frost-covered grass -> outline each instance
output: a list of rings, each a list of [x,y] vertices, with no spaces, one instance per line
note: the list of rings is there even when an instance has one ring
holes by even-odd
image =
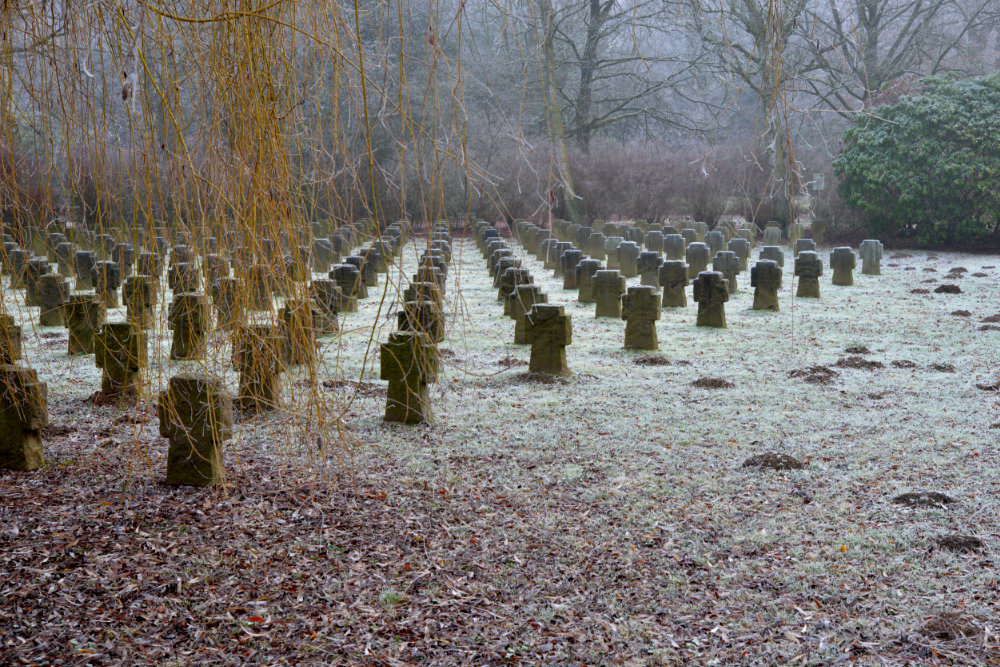
[[[434,554],[435,545],[465,545],[445,561],[423,563],[426,580],[391,566],[370,594],[371,605],[402,621],[423,613],[458,585],[435,572],[476,572],[463,585],[473,600],[462,615],[496,614],[524,625],[523,637],[548,638],[550,653],[508,649],[523,660],[612,656],[642,661],[733,664],[826,663],[845,656],[888,662],[954,660],[968,664],[998,659],[996,563],[1000,475],[998,394],[976,387],[998,381],[1000,331],[980,331],[981,319],[1000,311],[998,258],[944,253],[883,261],[883,276],[855,275],[854,287],[832,286],[826,248],[821,299],[794,299],[788,251],[780,313],[752,312],[748,273],[727,305],[728,330],[698,329],[689,289],[689,308],[665,310],[656,328],[667,365],[636,365],[643,353],[622,350],[624,321],[598,319],[531,256],[523,259],[552,302],[565,303],[573,322],[569,380],[546,383],[524,378],[529,348],[512,345],[513,331],[473,242],[456,239],[447,293],[449,323],[438,381],[432,390],[435,425],[411,427],[383,423],[384,385],[378,378],[378,346],[393,329],[398,276],[413,274],[419,239],[357,312],[341,317],[342,334],[324,338],[319,380],[363,381],[357,394],[348,382],[333,390],[310,386],[302,369],[286,374],[290,410],[240,423],[226,462],[234,468],[267,465],[279,471],[377,490],[404,536],[412,524],[431,525],[420,546],[400,547],[399,562]],[[100,385],[92,357],[66,358],[64,334],[56,347],[39,335],[57,332],[26,326],[26,357],[48,384],[56,424],[112,415],[80,402]],[[112,457],[91,441],[56,439],[46,453],[55,461],[71,459],[83,469],[98,458],[107,476],[128,475],[135,495],[163,493],[152,481],[162,476],[166,447],[155,435],[155,422],[134,438],[143,457]],[[866,345],[883,369],[842,369],[828,386],[787,377],[791,370],[833,364],[853,345]],[[916,631],[926,620],[950,610],[977,618],[982,632],[972,639],[941,643]],[[739,466],[748,456],[767,451],[786,452],[808,463],[804,471],[749,471]],[[152,393],[186,363],[168,362],[169,334],[160,327],[147,378]],[[940,490],[960,501],[946,509],[904,509],[889,502],[898,492]],[[934,548],[936,537],[950,533],[977,535],[988,545],[983,554],[956,554]],[[218,337],[205,366],[236,388],[224,337]],[[488,653],[492,641],[452,630],[454,645]],[[703,376],[733,381],[731,389],[703,390],[690,385]],[[961,295],[932,293],[943,282],[961,284]],[[253,493],[254,476],[236,476],[243,493]],[[413,660],[405,645],[384,653]],[[962,277],[944,276],[952,265],[969,269]],[[954,373],[931,370],[934,363],[953,365]],[[892,366],[898,359],[916,362],[913,369]]]

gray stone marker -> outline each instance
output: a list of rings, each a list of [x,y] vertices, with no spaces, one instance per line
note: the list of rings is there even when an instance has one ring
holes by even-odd
[[[858,249],[862,260],[862,275],[880,275],[880,265],[884,249],[882,243],[875,239],[869,239],[862,241]]]
[[[819,278],[822,274],[822,263],[816,252],[810,251],[803,251],[795,258],[794,267],[794,273],[799,279],[796,296],[801,297],[820,298],[820,289]]]
[[[121,285],[121,275],[118,265],[112,261],[99,261],[93,270],[91,280],[98,297],[110,308],[119,306],[119,298],[118,291]]]
[[[36,370],[12,364],[2,364],[0,368],[0,468],[22,471],[36,470],[44,464],[41,430],[48,425],[47,398],[47,384],[38,380]]]
[[[619,269],[623,276],[627,278],[631,278],[638,275],[637,261],[641,251],[641,247],[633,241],[623,241],[617,248]]]
[[[782,249],[775,245],[771,245],[765,246],[761,249],[759,260],[768,260],[775,261],[780,267],[784,267],[784,253]]]
[[[284,340],[284,349],[286,365],[313,365],[317,358],[317,345],[316,340],[318,328],[322,323],[317,323],[318,315],[311,299],[294,298],[286,300],[280,312],[280,332]]]
[[[804,238],[798,238],[795,243],[794,250],[794,257],[798,256],[800,252],[807,251],[816,251],[816,244],[812,239]]]
[[[659,230],[652,230],[647,232],[644,239],[644,244],[647,250],[658,254],[662,254],[664,247],[664,234]]]
[[[653,251],[644,251],[639,254],[637,261],[637,268],[640,278],[640,284],[657,288],[659,287],[659,268],[662,262],[662,256],[659,252]]]
[[[595,232],[590,234],[587,247],[587,253],[589,257],[595,260],[602,261],[606,259],[606,252],[604,246],[606,239],[603,233]]]
[[[608,236],[605,241],[605,249],[608,269],[618,270],[620,266],[618,251],[618,246],[624,242],[624,238],[620,236]]]
[[[21,326],[17,325],[14,317],[5,313],[0,313],[0,364],[12,364],[17,360],[22,359],[23,333]]]
[[[664,249],[667,260],[685,260],[685,251],[688,243],[685,238],[679,234],[669,234],[664,237]]]
[[[698,305],[698,311],[696,325],[708,327],[726,328],[726,321],[724,305],[729,299],[729,291],[727,282],[720,272],[700,272],[693,282],[693,296]]]
[[[659,283],[662,290],[662,307],[667,308],[687,307],[686,288],[689,283],[687,265],[682,260],[671,260],[663,263],[659,269]]]
[[[39,324],[43,326],[65,326],[65,321],[63,307],[70,294],[70,287],[68,282],[59,275],[52,273],[41,275],[36,286],[36,300],[40,308]]]
[[[398,331],[390,334],[389,340],[380,347],[380,378],[388,382],[387,399],[384,420],[408,424],[424,422],[430,423],[434,420],[429,397],[429,383],[436,381],[439,363],[437,347],[428,335],[417,331]]]
[[[315,279],[310,284],[309,296],[313,303],[317,321],[317,335],[336,333],[339,329],[337,314],[343,307],[343,294],[335,281],[327,279]]]
[[[692,243],[699,242],[698,236],[696,230],[689,228],[684,228],[679,232],[685,241],[685,247]]]
[[[559,375],[569,375],[565,348],[572,343],[572,331],[571,316],[566,314],[563,304],[543,304],[539,303],[534,305],[526,317],[526,338],[531,347],[529,363],[529,372]]]
[[[751,269],[751,285],[754,289],[752,310],[766,310],[779,311],[778,292],[782,283],[782,267],[772,260],[761,259]]]
[[[168,311],[168,325],[173,331],[170,359],[175,360],[205,359],[206,337],[211,325],[210,307],[206,297],[199,293],[181,293],[174,296]]]
[[[626,292],[626,279],[619,271],[609,269],[596,271],[592,280],[592,288],[596,304],[595,317],[612,317],[617,319],[621,317],[621,298]]]
[[[688,245],[686,251],[686,260],[689,272],[689,279],[693,279],[703,272],[707,271],[709,262],[711,258],[709,247],[705,243],[699,242],[695,242]]]
[[[101,393],[107,396],[136,396],[139,391],[141,370],[147,366],[148,360],[147,336],[145,332],[129,323],[105,323],[95,339],[95,365],[103,370]]]
[[[105,323],[106,311],[106,306],[95,294],[71,294],[64,304],[64,312],[65,324],[68,330],[68,346],[67,351],[68,355],[87,354],[94,354],[96,350],[96,340],[99,332]]]
[[[710,256],[714,257],[719,252],[723,250],[725,246],[725,238],[721,230],[715,229],[717,230],[708,231],[704,237],[704,241],[709,248]]]
[[[514,344],[528,344],[526,328],[526,317],[534,305],[547,302],[547,297],[542,291],[541,286],[534,284],[517,285],[514,291],[510,309],[511,315],[515,322]]]
[[[763,230],[763,245],[768,246],[781,246],[782,235],[781,228],[769,226]]]
[[[855,252],[849,247],[837,247],[832,252],[830,258],[830,265],[833,272],[832,279],[832,284],[840,286],[849,286],[853,285],[853,271],[856,267],[857,262]]]
[[[222,450],[222,443],[232,438],[233,418],[233,403],[220,378],[214,376],[195,373],[182,373],[170,378],[168,390],[160,393],[158,401],[159,428],[161,436],[169,439],[167,462],[166,484],[202,487],[224,482],[225,477]]]
[[[574,247],[564,251],[560,259],[562,267],[563,283],[563,289],[570,290],[578,290],[576,266],[585,258],[583,251],[579,250]]]
[[[283,349],[285,342],[277,326],[269,324],[253,324],[239,327],[234,334],[233,353],[233,364],[239,375],[239,392],[236,403],[242,409],[249,412],[259,412],[274,409],[282,404],[282,387],[281,374],[284,369],[285,353]]]
[[[622,299],[622,317],[626,322],[624,346],[627,349],[658,350],[658,343],[655,322],[661,317],[661,303],[660,296],[653,287],[649,286],[628,287],[628,291]]]
[[[732,251],[719,251],[713,259],[713,271],[720,272],[726,280],[730,294],[734,293],[738,290],[737,279],[740,264],[739,259]]]
[[[401,331],[415,331],[427,334],[436,343],[445,339],[445,322],[442,310],[431,300],[403,302],[402,309],[397,312],[397,328]]]
[[[738,237],[730,240],[727,247],[729,251],[733,252],[739,259],[741,272],[748,270],[751,245],[749,241],[742,237]]]
[[[155,323],[155,307],[158,301],[158,283],[152,276],[137,274],[126,278],[122,289],[123,299],[126,305],[127,319],[139,328],[146,329],[152,328]]]
[[[600,261],[596,259],[584,259],[576,266],[576,274],[578,290],[578,303],[594,303],[593,282],[593,277],[602,267]]]

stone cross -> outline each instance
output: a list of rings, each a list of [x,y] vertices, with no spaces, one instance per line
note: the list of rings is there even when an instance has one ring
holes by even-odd
[[[664,237],[664,249],[667,260],[684,260],[687,243],[685,237],[679,234],[669,234]]]
[[[662,256],[659,252],[653,251],[644,251],[639,254],[637,261],[637,269],[640,276],[640,284],[653,287],[655,288],[659,286],[659,277],[658,279],[659,268],[662,262]]]
[[[428,384],[436,381],[439,365],[438,349],[429,335],[418,331],[397,331],[390,334],[388,341],[380,346],[380,379],[388,381],[387,400],[384,420],[408,424],[424,422],[432,423],[434,419],[430,404]]]
[[[710,256],[714,257],[719,252],[723,250],[725,246],[725,238],[721,230],[716,229],[706,233],[704,237],[704,241],[709,248]]]
[[[640,246],[634,242],[630,241],[623,241],[617,248],[619,269],[622,274],[625,278],[630,278],[638,275],[637,261],[641,251]]]
[[[499,288],[501,285],[502,277],[507,270],[511,268],[516,268],[521,266],[521,260],[511,256],[507,256],[499,259],[496,264],[493,270],[493,286]]]
[[[355,266],[360,273],[361,280],[366,288],[363,294],[359,292],[357,295],[360,300],[368,297],[367,287],[374,287],[378,285],[378,264],[373,261],[366,261],[364,257],[358,256],[347,256],[343,262]]]
[[[98,333],[105,323],[106,311],[106,306],[95,294],[71,294],[64,304],[64,313],[65,323],[68,330],[68,346],[67,351],[68,355],[87,354],[94,354],[96,349],[96,340]]]
[[[118,243],[113,247],[112,254],[112,259],[118,265],[123,278],[130,276],[132,274],[134,258],[134,250],[132,245],[125,243]]]
[[[692,243],[699,242],[698,234],[696,230],[691,228],[684,228],[679,232],[684,239],[685,243],[685,247]]]
[[[211,326],[211,317],[209,304],[205,296],[199,293],[179,293],[174,295],[168,311],[168,325],[173,331],[170,360],[204,359],[207,333]]]
[[[659,269],[659,283],[662,289],[662,306],[666,308],[687,307],[686,295],[686,287],[689,283],[688,276],[688,268],[683,260],[670,260],[663,263]]]
[[[38,282],[41,276],[51,273],[51,267],[45,257],[32,257],[27,261],[25,276],[25,306],[40,306],[37,297],[37,288]]]
[[[604,246],[606,239],[603,233],[595,232],[590,234],[587,249],[587,253],[589,257],[595,260],[602,261],[606,259],[606,252]]]
[[[343,294],[336,282],[328,279],[316,279],[310,282],[309,294],[315,310],[314,316],[317,323],[317,335],[336,333],[339,329],[337,314],[343,307]]]
[[[692,279],[702,272],[707,271],[709,261],[711,257],[709,248],[705,243],[699,242],[693,242],[688,245],[686,251],[686,260],[688,265],[689,279]]]
[[[167,276],[169,289],[174,293],[193,293],[198,291],[200,287],[200,278],[198,272],[197,265],[193,262],[178,262],[171,265],[168,270]]]
[[[849,286],[853,285],[853,271],[856,267],[856,256],[853,250],[849,247],[837,247],[832,252],[830,258],[830,266],[833,271],[832,284],[840,286]]]
[[[236,403],[243,410],[254,413],[274,409],[282,405],[282,387],[281,374],[285,367],[285,341],[277,327],[271,324],[251,324],[242,326],[234,333],[233,356],[233,364],[239,375],[239,392]]]
[[[88,289],[93,289],[94,287],[92,276],[97,264],[95,254],[91,251],[78,250],[75,254],[74,259],[74,264],[77,290]]]
[[[804,238],[798,238],[795,243],[794,248],[794,257],[798,256],[800,252],[807,251],[816,251],[816,244],[812,239]]]
[[[803,297],[820,298],[820,289],[819,278],[822,274],[822,263],[815,251],[803,251],[795,258],[794,267],[794,273],[799,279],[796,296]]]
[[[779,311],[778,292],[782,283],[782,267],[772,260],[760,259],[751,269],[751,285],[754,289],[754,294],[752,310],[766,310]]]
[[[704,271],[698,274],[692,283],[694,300],[698,303],[697,326],[726,328],[725,304],[729,299],[729,291],[727,282],[721,273]]]
[[[75,244],[68,242],[59,243],[55,248],[55,253],[58,264],[58,272],[65,277],[71,278],[74,276],[75,256],[76,248]]]
[[[237,278],[221,278],[209,288],[216,314],[217,327],[224,330],[232,330],[243,322],[243,306],[245,290]]]
[[[337,283],[344,295],[345,300],[344,307],[344,312],[356,312],[358,307],[357,302],[359,298],[367,298],[367,289],[360,277],[360,273],[356,266],[348,264],[340,264],[334,266],[327,276]]]
[[[595,317],[612,317],[617,319],[621,317],[621,298],[626,292],[626,279],[619,271],[609,269],[596,271],[592,280],[594,297],[596,302]]]
[[[136,274],[125,279],[122,290],[123,297],[126,307],[127,319],[140,328],[145,329],[153,328],[155,321],[155,308],[158,300],[159,284],[153,277],[148,275]]]
[[[560,259],[562,265],[563,285],[563,289],[570,290],[574,290],[578,289],[576,266],[585,258],[584,252],[574,247],[565,251]]]
[[[141,369],[146,367],[148,359],[147,339],[144,331],[127,323],[105,323],[95,339],[95,364],[103,370],[101,393],[107,396],[133,396],[138,395]]]
[[[160,261],[160,257],[157,253],[151,252],[144,252],[139,254],[136,260],[136,273],[139,275],[147,275],[152,277],[159,283],[162,271],[162,267]]]
[[[531,273],[525,267],[512,267],[507,269],[501,277],[500,284],[498,291],[498,298],[504,305],[504,314],[509,316],[510,312],[509,299],[511,294],[518,285],[532,283]]]
[[[608,268],[616,270],[620,268],[620,259],[618,253],[618,246],[624,242],[624,238],[620,236],[607,236],[605,242],[605,251]]]
[[[281,322],[280,331],[284,338],[285,362],[290,365],[311,365],[316,361],[317,355],[317,315],[314,311],[313,302],[309,299],[295,299],[287,299],[280,312]]]
[[[727,247],[729,251],[733,252],[739,259],[741,272],[748,270],[748,262],[750,254],[751,246],[750,242],[744,238],[737,237],[730,240]]]
[[[118,265],[112,261],[98,261],[92,273],[91,279],[98,297],[102,299],[107,306],[113,308],[119,306],[119,299],[118,290],[121,285],[121,275]]]
[[[8,252],[8,256],[11,276],[10,287],[17,289],[26,287],[27,269],[31,256],[30,252],[19,248],[14,248]]]
[[[534,284],[517,285],[512,295],[510,309],[511,315],[515,321],[514,344],[527,344],[526,323],[526,316],[534,305],[547,302],[547,297],[542,291],[541,286]]]
[[[775,261],[780,267],[784,267],[784,251],[778,246],[772,245],[770,246],[764,246],[761,250],[759,259]]]
[[[41,430],[48,425],[47,398],[47,384],[38,380],[35,369],[7,363],[0,366],[0,468],[24,471],[36,470],[44,464]]]
[[[597,259],[584,259],[576,266],[576,280],[578,288],[578,303],[594,303],[593,278],[597,271],[601,270],[601,262]]]
[[[36,300],[40,308],[39,324],[43,326],[64,326],[65,322],[63,306],[70,293],[70,287],[68,282],[58,274],[49,273],[40,276],[36,285]]]
[[[531,347],[529,363],[529,372],[559,375],[569,375],[569,370],[567,364],[565,348],[572,342],[572,331],[571,316],[566,314],[564,306],[560,304],[539,304],[534,305],[526,317],[526,338]]]
[[[708,227],[707,223],[701,221],[697,221],[691,224],[697,235],[697,241],[704,242],[706,236],[708,232]]]
[[[0,313],[0,364],[12,364],[17,360],[22,359],[23,333],[21,326],[17,325],[14,317],[5,313]]]
[[[563,277],[563,269],[561,261],[563,253],[572,248],[573,244],[569,242],[558,242],[549,248],[549,254],[546,259],[545,268],[554,270],[553,277]]]
[[[445,321],[443,312],[433,300],[425,300],[416,301],[405,301],[402,305],[402,309],[397,312],[397,328],[401,331],[414,331],[427,334],[436,343],[445,339]]]
[[[647,232],[644,239],[644,243],[647,250],[658,254],[662,254],[664,247],[664,234],[659,230],[652,230]]]
[[[768,225],[764,230],[763,235],[763,245],[768,246],[781,246],[782,232],[780,226],[772,226]]]
[[[728,288],[731,294],[738,290],[737,279],[740,264],[739,259],[732,251],[719,251],[713,259],[713,271],[722,273],[727,282]]]
[[[622,297],[622,317],[626,322],[624,346],[627,349],[658,350],[658,343],[655,322],[661,317],[661,303],[660,296],[653,286],[630,286],[626,295]]]
[[[880,263],[883,256],[883,244],[879,241],[875,239],[863,240],[859,247],[859,251],[862,261],[862,275],[880,275]]]
[[[166,485],[183,485],[201,487],[223,483],[225,478],[223,460],[222,443],[232,438],[233,418],[233,403],[220,378],[200,373],[182,373],[170,378],[168,390],[160,393],[158,399],[159,430],[161,435],[169,439]]]

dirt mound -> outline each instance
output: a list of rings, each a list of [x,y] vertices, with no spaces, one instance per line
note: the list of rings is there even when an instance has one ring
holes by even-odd
[[[704,389],[724,389],[731,388],[735,386],[732,382],[719,378],[713,378],[707,377],[705,378],[700,378],[691,383],[693,387]]]
[[[985,547],[984,543],[979,537],[953,534],[940,537],[936,542],[939,548],[961,553],[970,553],[982,551]]]
[[[804,463],[789,455],[781,453],[768,452],[763,454],[755,455],[750,457],[743,462],[742,467],[747,468],[766,468],[774,470],[783,470],[802,469],[806,467]]]
[[[909,267],[904,267],[904,271],[915,271],[916,269],[916,267],[908,266]]]
[[[993,384],[978,384],[974,385],[979,389],[984,391],[995,392],[1000,391],[1000,381]]]
[[[883,368],[884,363],[876,361],[871,361],[859,356],[849,356],[851,357],[841,358],[833,366],[840,368],[868,370],[873,370]]]
[[[948,272],[950,274],[963,274],[968,272],[967,268],[959,266],[951,267]]]
[[[982,277],[989,277],[988,274],[981,272],[977,272],[970,274],[973,277],[981,278]]]
[[[845,348],[845,352],[849,354],[858,355],[864,355],[871,354],[871,351],[866,346],[862,345],[857,345]]]
[[[939,507],[957,502],[955,499],[941,492],[932,491],[930,492],[909,492],[898,495],[892,499],[892,503],[903,505],[909,507]]]
[[[976,636],[982,633],[981,625],[977,619],[966,614],[954,612],[944,612],[923,624],[919,629],[919,633],[931,639],[946,641]]]
[[[929,294],[930,292],[929,290],[921,288],[915,288],[917,289],[913,289],[909,292],[912,294]]]
[[[646,355],[635,358],[633,361],[636,365],[645,366],[665,366],[670,364],[669,359],[662,355]]]
[[[888,259],[893,260],[913,258],[913,255],[904,252],[898,252],[890,255]]]
[[[1000,326],[989,324],[979,326],[978,331],[1000,331]]]
[[[438,353],[440,358],[445,359],[453,359],[457,357],[456,353],[452,350],[447,348],[439,348]]]
[[[568,384],[568,379],[563,377],[544,373],[525,372],[514,376],[513,380],[517,383],[550,385],[553,384]]]
[[[965,310],[956,310],[949,313],[953,316],[964,317],[970,317],[972,312]]]
[[[946,372],[950,373],[955,372],[955,368],[952,364],[944,363],[934,363],[929,365],[929,368],[935,371],[942,372]]]
[[[904,360],[895,360],[891,362],[891,366],[898,368],[910,369],[915,368],[919,365],[914,362],[909,360],[902,359]]]
[[[963,293],[961,289],[958,285],[950,284],[943,284],[935,288],[934,292],[941,294],[956,294]]]
[[[833,381],[839,374],[835,371],[825,366],[816,365],[808,368],[791,370],[788,374],[789,378],[803,379],[807,383],[825,385]]]
[[[1000,322],[1000,313],[995,314],[982,319],[981,321],[985,323],[996,323]]]
[[[939,281],[938,280],[934,278],[930,278],[925,280],[921,281],[920,280],[921,284],[929,284],[936,283]]]
[[[505,368],[510,368],[516,366],[522,366],[527,364],[527,362],[510,356],[507,356],[497,361],[498,365]]]
[[[933,267],[927,267],[922,270],[925,272],[937,272],[937,269]]]

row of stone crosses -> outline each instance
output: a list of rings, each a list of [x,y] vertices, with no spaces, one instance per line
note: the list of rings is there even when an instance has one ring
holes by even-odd
[[[44,229],[21,229],[22,245],[4,233],[0,266],[15,300],[23,299],[22,316],[37,311],[40,326],[64,326],[68,332],[68,355],[92,355],[103,374],[99,395],[104,401],[137,397],[142,369],[148,365],[148,331],[157,325],[156,311],[164,272],[172,298],[166,320],[173,332],[170,359],[204,360],[208,335],[215,328],[232,336],[232,364],[240,379],[235,403],[218,377],[202,372],[182,372],[170,378],[168,389],[158,396],[160,434],[169,439],[167,483],[202,486],[223,481],[222,443],[231,438],[234,404],[247,413],[274,409],[282,403],[282,374],[289,366],[316,362],[318,337],[338,331],[337,312],[355,311],[401,251],[411,232],[408,221],[395,222],[376,234],[374,226],[364,220],[330,234],[329,227],[317,222],[300,244],[261,238],[243,244],[236,233],[226,235],[223,254],[214,237],[203,240],[208,252],[201,257],[189,241],[170,246],[165,229],[157,229],[148,250],[136,255],[131,245],[58,222]],[[447,225],[437,224],[404,297],[397,328],[382,356],[382,376],[390,382],[386,419],[411,422],[422,413],[418,399],[427,397],[426,383],[413,380],[423,373],[432,379],[436,366],[435,344],[444,334],[442,298],[451,254]],[[23,327],[12,314],[0,312],[0,429],[0,469],[35,470],[44,464],[41,431],[48,423],[47,387],[34,370],[22,364]],[[119,307],[119,288],[127,310],[123,321],[107,321],[108,309]],[[328,272],[328,279],[312,279],[313,272]],[[275,317],[275,296],[285,297]],[[367,242],[372,242],[352,256],[350,250]]]
[[[658,350],[655,322],[660,318],[661,308],[687,307],[685,287],[692,284],[694,300],[698,303],[697,326],[726,327],[724,304],[737,288],[737,276],[748,268],[754,231],[724,224],[711,231],[704,222],[679,231],[670,226],[650,225],[645,229],[628,223],[603,223],[602,229],[556,220],[548,231],[526,221],[515,224],[516,236],[526,253],[534,255],[556,278],[563,277],[563,290],[577,290],[579,303],[595,303],[595,316],[620,318],[626,321],[624,348]],[[529,373],[568,374],[565,347],[571,343],[571,317],[562,305],[552,304],[500,232],[487,222],[479,221],[473,227],[474,238],[486,261],[506,314],[515,320],[514,344],[531,344]],[[777,311],[784,261],[780,228],[770,224],[764,231],[764,244],[759,260],[750,269],[750,284],[755,289],[752,309]],[[794,274],[799,279],[796,296],[819,298],[823,267],[813,239],[798,238],[794,245]],[[858,257],[850,247],[837,247],[830,255],[834,285],[852,285]],[[869,239],[860,244],[863,274],[879,275],[883,248],[880,241]],[[638,276],[641,285],[626,288],[626,279]],[[712,270],[707,267],[711,256]]]

